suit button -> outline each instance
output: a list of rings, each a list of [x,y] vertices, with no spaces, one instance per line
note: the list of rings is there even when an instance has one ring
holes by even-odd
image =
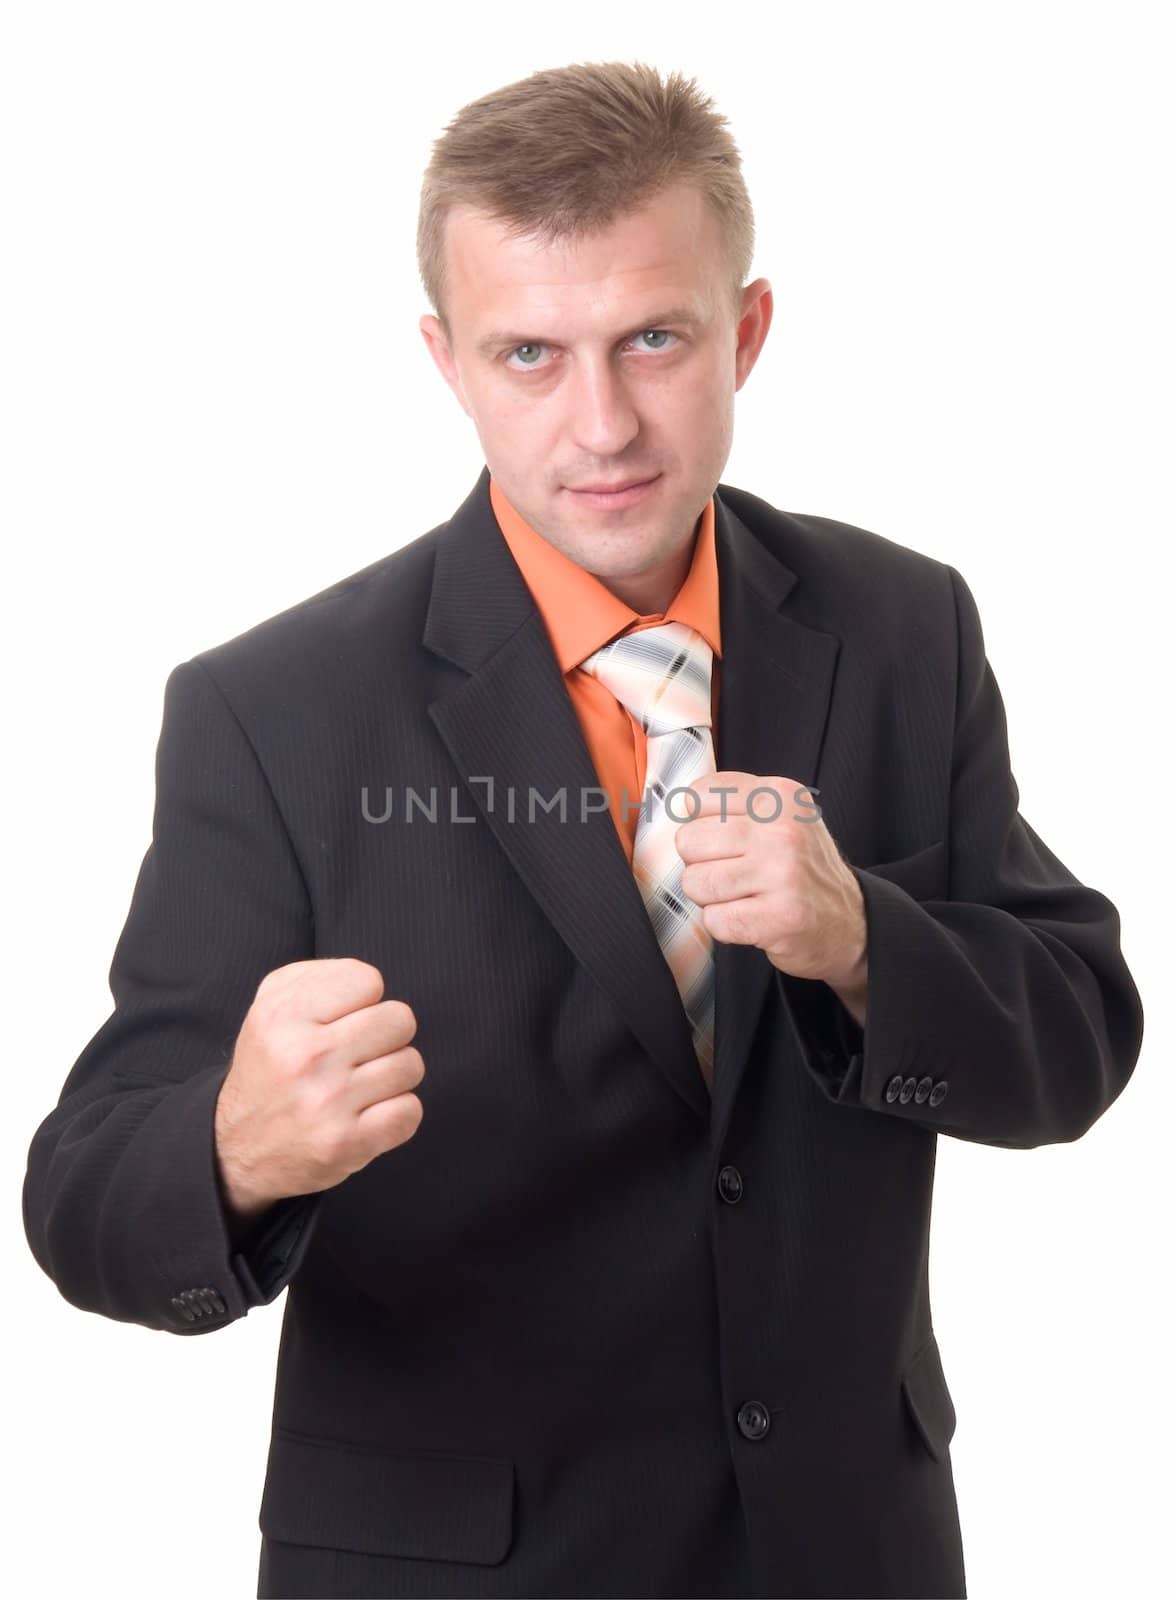
[[[770,1415],[766,1407],[758,1401],[748,1401],[741,1406],[737,1414],[737,1423],[742,1434],[749,1439],[758,1440],[766,1434],[770,1426]]]
[[[742,1196],[743,1186],[741,1175],[736,1167],[726,1164],[720,1171],[718,1177],[718,1189],[723,1200],[731,1204],[737,1203]]]
[[[916,1085],[916,1080],[913,1076],[909,1076],[902,1083],[899,1097],[901,1104],[907,1104],[911,1099],[915,1091]]]
[[[898,1097],[902,1088],[903,1082],[901,1075],[895,1075],[888,1081],[885,1091],[885,1100],[889,1103],[893,1103]]]
[[[924,1076],[919,1081],[916,1087],[914,1097],[916,1103],[921,1104],[927,1099],[932,1087],[932,1078],[929,1076]]]
[[[182,1291],[170,1300],[172,1306],[185,1321],[190,1322],[212,1319],[225,1313],[227,1305],[214,1286],[197,1286]]]
[[[930,1092],[929,1099],[929,1104],[933,1107],[937,1107],[945,1097],[948,1089],[948,1085],[946,1080],[939,1080],[934,1085]]]

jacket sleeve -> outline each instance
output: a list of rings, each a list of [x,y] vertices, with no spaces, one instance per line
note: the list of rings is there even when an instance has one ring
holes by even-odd
[[[314,955],[313,922],[307,889],[290,838],[251,744],[206,667],[195,658],[175,667],[167,680],[155,766],[156,788],[152,839],[142,862],[108,977],[114,1009],[72,1066],[56,1105],[33,1134],[23,1188],[23,1222],[33,1256],[67,1301],[88,1312],[179,1334],[213,1331],[276,1297],[301,1264],[322,1196],[295,1196],[270,1208],[244,1233],[230,1227],[215,1151],[214,1111],[241,1024],[266,971]]]
[[[893,876],[850,865],[862,889],[867,921],[867,1008],[863,1030],[826,984],[778,974],[806,1068],[830,1100],[911,1121],[957,1138],[1009,1149],[1077,1140],[1107,1110],[1128,1082],[1140,1052],[1144,1027],[1141,999],[1121,952],[1119,914],[1104,894],[1082,885],[1019,815],[1019,792],[1010,768],[1005,710],[985,649],[977,606],[961,575],[949,567],[956,602],[958,654],[948,837],[897,866]],[[924,897],[919,879],[947,885],[946,898]]]

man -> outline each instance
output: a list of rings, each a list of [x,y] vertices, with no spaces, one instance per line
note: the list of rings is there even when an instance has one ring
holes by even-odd
[[[534,74],[465,108],[435,149],[421,202],[421,272],[437,313],[420,321],[429,352],[476,428],[488,464],[452,518],[340,583],[173,669],[165,690],[154,831],[110,972],[114,1011],[83,1052],[31,1147],[23,1213],[33,1254],[73,1305],[175,1334],[216,1331],[287,1288],[263,1503],[259,1595],[964,1596],[964,1566],[949,1447],[956,1419],[928,1304],[927,1253],[937,1135],[1019,1149],[1079,1138],[1122,1091],[1139,1054],[1143,1017],[1110,900],[1079,883],[1018,814],[1002,705],[971,594],[956,569],[858,527],[786,512],[723,482],[734,407],[772,322],[768,281],[746,284],[752,222],[733,141],[690,83],[611,63]]]

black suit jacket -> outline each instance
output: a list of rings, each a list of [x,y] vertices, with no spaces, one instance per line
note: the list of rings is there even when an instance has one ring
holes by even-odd
[[[716,527],[723,651],[717,765],[808,783],[863,890],[869,926],[869,1007],[864,1034],[824,984],[783,976],[754,947],[718,944],[714,1099],[695,1061],[686,1017],[607,810],[577,811],[598,780],[539,613],[491,513],[485,469],[454,517],[355,575],[175,667],[166,682],[153,833],[109,974],[115,1010],[80,1055],[30,1147],[23,1213],[32,1254],[75,1307],[180,1335],[216,1332],[287,1287],[261,1523],[260,1596],[962,1596],[966,1584],[949,1446],[956,1420],[928,1300],[928,1233],[938,1135],[1019,1149],[1079,1138],[1119,1095],[1139,1055],[1143,1015],[1109,899],[1078,882],[1019,815],[1001,702],[970,591],[954,568],[875,534],[718,486]],[[227,1229],[213,1146],[214,1107],[240,1025],[264,973],[289,961],[329,955],[369,960],[417,1014],[425,1118],[415,1136],[330,1191],[281,1202],[239,1247]],[[407,789],[437,800],[437,821],[405,820]]]

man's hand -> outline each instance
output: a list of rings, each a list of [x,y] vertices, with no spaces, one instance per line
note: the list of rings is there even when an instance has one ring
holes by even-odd
[[[425,1075],[423,1056],[411,1042],[416,1030],[416,1015],[403,999],[383,999],[384,977],[373,965],[355,958],[320,958],[290,963],[265,974],[240,1030],[230,1068],[219,1093],[215,1115],[215,1141],[219,1176],[236,1225],[243,1226],[279,1199],[328,1189],[414,1136],[423,1118],[423,1103],[415,1091]]]
[[[799,977],[825,981],[861,1027],[865,1024],[867,981],[867,925],[862,890],[820,817],[814,816],[810,790],[792,779],[724,770],[701,777],[689,786],[700,798],[697,813],[678,827],[674,842],[683,861],[682,891],[703,909],[702,922],[715,941],[756,945],[779,970]],[[688,815],[695,803],[684,794],[672,798],[671,814]]]

